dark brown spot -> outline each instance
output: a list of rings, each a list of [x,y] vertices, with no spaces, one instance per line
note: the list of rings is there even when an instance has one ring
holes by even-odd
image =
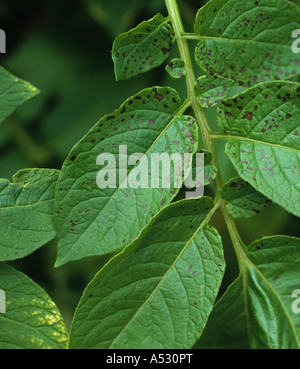
[[[253,119],[253,113],[251,112],[246,111],[245,115],[241,118],[244,119],[246,119],[250,121]]]

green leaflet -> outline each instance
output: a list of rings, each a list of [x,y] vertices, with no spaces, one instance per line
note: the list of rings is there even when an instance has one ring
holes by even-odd
[[[39,93],[39,90],[37,89],[29,83],[18,78],[13,75],[0,66],[0,124],[22,104],[29,99],[33,97]]]
[[[243,296],[243,287],[240,276],[228,289],[224,295],[217,301],[210,316],[207,324],[200,339],[193,348],[197,349],[249,349],[250,345],[247,327],[247,316]]]
[[[287,79],[299,72],[300,56],[292,52],[292,32],[299,28],[300,10],[297,6],[287,1],[279,0],[249,0],[245,1],[227,0],[212,0],[199,10],[196,18],[195,31],[200,41],[196,49],[195,56],[198,65],[209,74],[216,74],[233,79],[237,84],[249,86],[270,80],[279,80]]]
[[[243,217],[248,218],[253,216],[263,211],[271,205],[271,201],[263,195],[255,190],[249,183],[238,177],[230,180],[223,186],[221,190],[221,194],[222,198],[229,202],[226,205],[228,213],[233,217],[238,218]]]
[[[202,107],[207,108],[213,107],[222,101],[226,97],[230,90],[234,82],[233,80],[214,75],[215,76],[202,76],[197,79],[195,89],[198,101]]]
[[[0,289],[4,291],[6,299],[6,313],[0,313],[0,349],[65,349],[67,345],[68,334],[67,329],[57,308],[46,293],[28,277],[22,273],[7,265],[0,263]]]
[[[139,74],[150,70],[162,64],[169,56],[174,38],[173,30],[169,23],[167,18],[165,18],[160,14],[158,14],[148,21],[143,22],[135,28],[126,33],[122,34],[116,38],[113,45],[112,56],[114,63],[116,80],[128,79]]]
[[[84,292],[75,314],[70,333],[70,348],[93,348],[130,349],[134,348],[161,349],[190,348],[202,332],[220,286],[225,266],[220,236],[214,228],[204,225],[213,204],[211,198],[202,198],[198,200],[184,200],[170,205],[151,221],[148,227],[142,232],[141,237],[129,246],[120,254],[113,258],[96,276]]]
[[[211,163],[212,159],[212,155],[208,150],[204,149],[200,149],[199,152],[204,154],[204,184],[205,186],[210,184],[215,178],[217,174],[217,170],[215,166],[212,164]],[[195,170],[196,166],[195,157],[193,159],[193,170]]]
[[[175,58],[166,66],[166,70],[171,76],[172,77],[176,79],[183,77],[185,74],[186,76],[186,70],[184,61],[178,58]]]
[[[13,178],[12,183],[5,179],[0,179],[0,232],[1,236],[0,243],[0,261],[5,261],[18,259],[26,256],[53,239],[56,235],[53,223],[53,211],[55,187],[59,172],[57,170],[45,169],[26,169],[18,172]]]
[[[254,242],[250,245],[246,257],[246,271],[231,285],[226,293],[217,303],[211,315],[207,326],[201,338],[196,347],[201,348],[243,348],[278,349],[291,349],[300,348],[300,314],[293,310],[293,305],[296,301],[296,297],[292,293],[299,289],[300,251],[300,239],[286,236],[272,236]]]
[[[236,96],[221,103],[217,114],[218,122],[223,132],[231,136],[228,141],[226,151],[241,177],[248,182],[257,190],[276,203],[282,206],[288,211],[300,217],[300,151],[300,98],[300,83],[277,81],[258,85]]]
[[[117,170],[120,169],[120,160],[125,154],[129,156],[138,153],[146,155],[149,164],[151,154],[158,154],[165,153],[170,154],[195,153],[198,145],[197,139],[198,135],[197,127],[194,120],[190,117],[181,115],[186,108],[180,104],[180,99],[175,91],[170,88],[155,87],[143,91],[129,99],[115,112],[102,118],[72,150],[62,168],[56,190],[55,213],[55,223],[59,240],[57,266],[61,265],[71,260],[76,260],[88,256],[99,255],[116,251],[132,242],[146,225],[148,221],[175,197],[179,189],[174,187],[174,168],[171,164],[170,188],[151,188],[150,171],[148,179],[148,188],[133,188],[126,184],[126,180],[117,181],[117,188],[100,189],[97,185],[96,178],[101,168],[96,162],[98,155],[102,153],[109,153],[115,156],[117,163]],[[127,177],[132,176],[137,168],[128,166]],[[128,150],[119,156],[119,145],[126,145]]]

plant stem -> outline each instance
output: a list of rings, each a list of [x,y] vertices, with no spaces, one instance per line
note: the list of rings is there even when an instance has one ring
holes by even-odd
[[[3,125],[4,129],[12,140],[17,144],[20,150],[30,165],[34,166],[38,165],[39,166],[43,165],[48,162],[51,158],[51,152],[46,148],[36,143],[33,139],[22,126],[18,124],[19,123],[12,118],[9,118]]]
[[[226,223],[237,257],[241,273],[243,276],[244,281],[246,281],[246,267],[245,263],[247,259],[245,251],[245,247],[240,237],[234,221],[228,213],[226,207],[226,202],[220,197],[220,192],[222,185],[222,181],[217,158],[213,141],[216,138],[220,138],[217,135],[211,132],[205,113],[198,101],[194,89],[196,81],[186,33],[185,33],[180,14],[176,0],[165,0],[171,23],[172,23],[176,38],[181,59],[184,61],[186,70],[186,81],[188,100],[193,110],[199,126],[205,148],[211,152],[212,156],[212,163],[217,169],[217,175],[215,181],[215,187],[216,191],[215,198],[215,203],[214,212],[220,207]]]
[[[212,162],[215,167],[218,167],[213,141],[210,136],[211,132],[206,116],[203,109],[198,102],[194,89],[196,81],[188,43],[186,39],[183,37],[184,29],[178,7],[176,0],[165,0],[168,11],[174,30],[181,59],[184,61],[186,70],[186,80],[188,99],[194,111],[200,130],[205,148],[209,150],[212,154],[213,158]],[[220,189],[222,185],[221,177],[219,171],[217,171],[216,184],[216,189]],[[216,191],[216,202],[219,198],[219,191]]]

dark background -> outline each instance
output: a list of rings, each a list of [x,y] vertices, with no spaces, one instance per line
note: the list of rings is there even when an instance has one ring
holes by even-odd
[[[41,93],[18,109],[15,113],[6,120],[0,128],[0,177],[10,179],[19,169],[31,167],[46,167],[59,169],[71,148],[103,115],[112,112],[126,99],[140,90],[155,85],[169,85],[177,89],[184,99],[186,94],[184,80],[173,80],[162,67],[127,81],[115,82],[111,54],[111,49],[114,38],[142,21],[150,18],[159,12],[167,16],[164,0],[0,0],[0,28],[6,32],[7,40],[7,54],[0,54],[1,65],[17,76],[26,80],[40,89]],[[58,306],[68,326],[83,290],[87,284],[110,256],[89,258],[54,269],[53,265],[56,257],[56,241],[53,241],[30,256],[10,264],[23,271],[45,289]],[[260,237],[275,234],[285,234],[300,236],[299,220],[274,204],[267,211],[250,219],[237,222],[243,239],[246,244]],[[237,275],[238,271],[234,253],[221,215],[217,214],[213,219],[212,223],[219,231],[223,238],[227,267],[221,294]],[[187,33],[192,32],[196,11],[207,1],[193,0],[178,0]],[[224,152],[224,143],[216,146],[224,182],[236,174]],[[215,109],[211,109],[206,113],[211,126],[216,130]],[[204,73],[195,65],[196,77]],[[179,56],[175,46],[171,58]],[[242,89],[234,88],[231,94],[235,94]],[[191,49],[196,45],[192,40]],[[209,187],[206,194],[210,194]]]

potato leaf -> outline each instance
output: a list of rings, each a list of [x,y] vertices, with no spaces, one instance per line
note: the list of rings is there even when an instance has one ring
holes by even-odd
[[[228,290],[215,306],[203,335],[195,347],[202,348],[232,348],[277,349],[300,349],[300,314],[292,308],[296,300],[293,293],[299,289],[300,249],[300,239],[287,236],[272,236],[253,242],[249,247],[247,254],[246,271],[230,286]]]
[[[202,76],[197,79],[195,89],[196,94],[198,101],[202,107],[207,108],[213,107],[219,103],[224,99],[225,99],[230,90],[232,86],[234,81],[229,79],[214,75],[215,76]]]
[[[168,18],[164,18],[161,14],[158,14],[150,20],[143,22],[133,29],[128,32],[124,33],[117,37],[113,45],[112,56],[114,63],[116,80],[121,80],[128,79],[142,73],[150,70],[162,64],[169,56],[174,39],[174,36],[172,28],[168,22]]]
[[[64,322],[56,306],[47,294],[27,276],[13,268],[0,262],[0,288],[5,294],[5,313],[0,314],[0,349],[64,349],[67,347],[68,333]]]
[[[143,348],[174,349],[190,348],[201,334],[219,289],[225,266],[220,236],[215,229],[205,224],[206,218],[213,206],[211,198],[202,198],[198,200],[184,200],[170,205],[154,218],[142,233],[140,238],[111,260],[96,276],[84,292],[78,307],[72,324],[70,336],[70,348],[88,348],[139,349]]]
[[[178,58],[174,58],[166,67],[166,70],[173,78],[178,79],[186,75],[186,71],[185,64],[183,60]]]
[[[221,190],[221,194],[222,198],[228,202],[226,206],[228,212],[231,216],[235,218],[239,218],[243,217],[248,218],[260,213],[270,206],[271,201],[263,195],[255,190],[249,183],[238,177],[230,180],[223,186]]]
[[[300,10],[296,5],[284,0],[250,0],[246,1],[226,0],[211,0],[205,6],[201,8],[197,14],[195,26],[195,32],[200,42],[196,48],[195,57],[199,66],[209,74],[217,74],[234,80],[237,85],[251,86],[261,82],[287,79],[299,72],[300,56],[292,52],[292,32],[299,28]]]
[[[258,191],[296,216],[300,216],[300,179],[300,84],[293,82],[277,81],[260,84],[236,96],[221,103],[218,110],[218,122],[223,132],[230,136],[226,148],[227,153],[241,177],[248,182]]]
[[[26,256],[56,237],[53,221],[53,212],[55,187],[59,172],[57,170],[45,169],[26,169],[18,172],[13,178],[12,183],[5,179],[0,179],[0,231],[1,235],[0,244],[0,261],[5,261],[18,259]]]
[[[146,177],[148,188],[133,188],[127,180],[136,172],[137,164],[126,169],[121,165],[121,158],[139,153],[146,156],[150,168],[151,154],[173,154],[196,153],[198,136],[197,127],[193,118],[181,115],[186,109],[180,105],[180,99],[175,91],[169,88],[156,87],[144,90],[128,100],[115,112],[102,118],[79,143],[75,145],[64,164],[56,187],[55,222],[59,241],[57,266],[67,262],[89,256],[105,254],[119,250],[133,241],[151,218],[174,198],[180,189],[174,186],[175,173],[173,164],[167,177],[171,186],[153,188],[151,176],[152,169]],[[116,188],[99,188],[96,182],[97,174],[101,168],[97,163],[97,156],[102,153],[113,154],[116,159],[116,171],[121,171],[127,177],[120,180],[121,172],[117,179]],[[120,147],[127,145],[126,152],[120,154]],[[160,170],[159,175],[161,180],[163,174]]]
[[[31,98],[35,96],[39,93],[39,90],[37,89],[29,83],[13,75],[0,66],[0,124],[21,105],[26,101]]]

